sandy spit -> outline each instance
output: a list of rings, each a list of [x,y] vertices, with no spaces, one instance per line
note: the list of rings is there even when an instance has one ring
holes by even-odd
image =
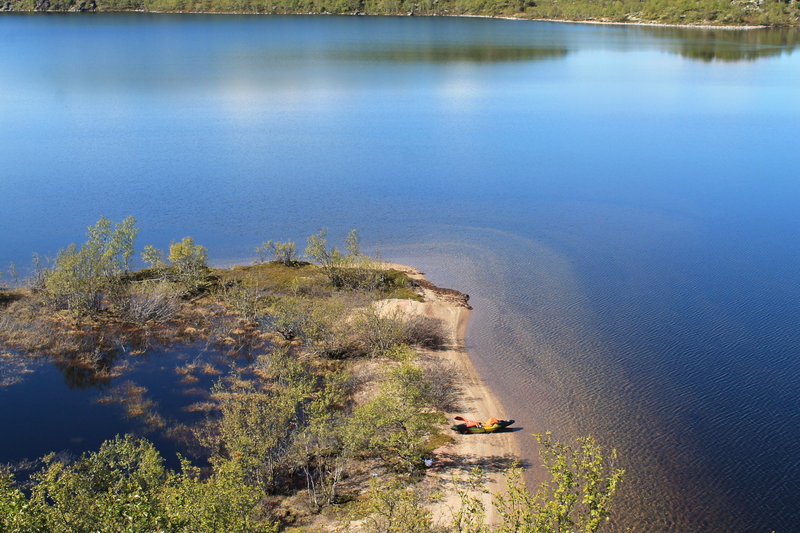
[[[630,21],[622,22],[599,20],[586,20],[543,18],[535,18],[508,16],[474,15],[463,14],[461,15],[441,15],[444,16],[449,16],[471,18],[481,18],[522,21],[531,21],[561,23],[576,24],[604,25],[617,26],[634,26],[676,28],[702,29],[723,30],[746,30],[765,29],[771,27],[763,25],[751,25],[743,24],[737,25],[691,24],[682,24],[664,23],[645,21]]]
[[[465,346],[465,337],[471,310],[467,302],[469,297],[454,290],[438,288],[426,280],[422,272],[408,266],[388,263],[382,263],[384,267],[400,270],[419,283],[423,292],[424,302],[409,300],[386,300],[384,306],[389,311],[396,309],[410,316],[427,316],[441,320],[448,340],[444,349],[423,351],[423,355],[434,358],[440,358],[445,365],[449,365],[459,377],[460,387],[459,409],[455,412],[446,413],[450,423],[458,423],[452,419],[457,415],[477,420],[485,420],[492,416],[501,419],[509,418],[498,399],[484,382],[473,365]],[[514,433],[462,435],[452,432],[454,442],[436,450],[425,483],[431,487],[443,489],[442,500],[431,507],[435,523],[449,524],[460,503],[453,482],[458,479],[466,479],[473,466],[480,466],[487,474],[486,488],[495,493],[504,487],[503,469],[521,456]],[[493,505],[491,494],[475,492],[485,505],[488,523],[496,524],[498,517]]]

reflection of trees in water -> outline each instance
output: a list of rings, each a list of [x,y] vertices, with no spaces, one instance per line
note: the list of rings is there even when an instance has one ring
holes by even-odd
[[[532,61],[559,58],[564,57],[568,52],[566,47],[523,46],[489,43],[485,44],[433,43],[418,43],[412,46],[336,51],[330,52],[330,58],[346,60],[404,62],[442,63],[459,61],[481,63]]]
[[[51,354],[53,362],[62,374],[66,385],[71,389],[80,389],[97,388],[103,390],[108,387],[112,380],[124,374],[129,368],[127,356],[146,354],[153,346],[160,346],[162,351],[168,348],[168,339],[160,338],[149,333],[117,328],[100,331],[91,327],[83,328],[61,333],[64,338],[53,348],[61,348],[59,352]]]
[[[61,372],[64,378],[65,383],[69,389],[77,389],[82,390],[90,388],[97,388],[103,390],[109,385],[113,377],[109,371],[113,365],[114,355],[110,354],[102,354],[99,358],[95,359],[83,356],[67,356],[55,359],[54,364]]]
[[[704,28],[644,27],[637,28],[648,37],[656,39],[657,46],[686,58],[704,61],[752,61],[766,57],[773,57],[792,52],[800,43],[800,30],[793,28],[738,30]],[[408,63],[439,63],[456,62],[489,63],[532,61],[563,58],[570,52],[571,44],[566,41],[562,43],[522,44],[495,42],[476,43],[440,42],[420,42],[373,48],[336,50],[328,52],[328,57],[338,60]],[[642,44],[639,31],[632,29],[629,35],[614,35],[625,43],[625,47],[640,47]],[[633,39],[629,43],[626,37]]]
[[[658,28],[653,29],[659,38],[666,38],[675,43],[669,46],[670,50],[684,57],[708,62],[713,61],[735,62],[740,61],[753,61],[760,58],[779,56],[785,53],[791,53],[800,42],[800,32],[796,29],[791,28],[735,31],[719,29]]]

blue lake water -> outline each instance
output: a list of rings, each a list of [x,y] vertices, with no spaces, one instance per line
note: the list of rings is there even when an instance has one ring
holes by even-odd
[[[140,219],[140,243],[160,246],[190,234],[221,264],[250,261],[264,239],[302,239],[325,225],[333,237],[359,227],[368,249],[422,267],[434,282],[470,293],[475,310],[467,339],[476,363],[526,433],[551,429],[560,439],[592,433],[617,450],[628,477],[619,495],[615,527],[643,531],[793,531],[800,520],[800,401],[800,281],[799,210],[800,57],[792,31],[715,31],[449,18],[180,16],[178,15],[0,15],[0,264],[29,265],[31,252],[50,255],[82,234],[102,214],[115,220],[131,214]],[[2,410],[10,409],[13,386],[0,393]],[[535,449],[523,438],[525,455],[535,463]]]

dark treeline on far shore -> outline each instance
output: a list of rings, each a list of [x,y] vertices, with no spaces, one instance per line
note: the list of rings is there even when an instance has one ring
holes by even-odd
[[[754,25],[788,26],[800,24],[800,2],[795,0],[593,0],[3,0],[0,9],[8,11],[119,11],[281,14],[384,14],[512,16],[521,18],[619,22],[643,22],[673,24]]]

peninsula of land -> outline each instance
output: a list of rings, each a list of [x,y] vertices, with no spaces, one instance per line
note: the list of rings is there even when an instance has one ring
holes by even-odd
[[[290,528],[380,530],[388,502],[404,500],[392,522],[414,520],[432,527],[450,527],[468,498],[482,510],[470,518],[491,527],[498,519],[490,492],[502,489],[503,472],[519,459],[512,433],[462,435],[449,428],[457,414],[471,419],[506,418],[501,406],[473,367],[463,345],[470,309],[467,295],[434,286],[412,267],[374,262],[360,252],[357,232],[348,236],[345,252],[328,245],[325,231],[309,237],[305,256],[314,263],[299,260],[294,242],[264,242],[254,265],[209,268],[206,249],[189,238],[171,244],[168,255],[147,245],[141,255],[148,268],[128,273],[137,229],[132,217],[116,224],[103,218],[89,230],[86,244],[64,248],[50,265],[37,264],[31,279],[0,289],[0,386],[9,390],[27,387],[28,374],[47,364],[60,368],[70,386],[104,391],[97,402],[138,423],[135,433],[108,439],[98,450],[87,449],[78,459],[60,453],[35,461],[9,462],[0,468],[0,525],[4,531],[80,531],[97,526],[115,529],[132,519],[143,530],[202,531],[224,523],[227,531],[270,531]],[[168,384],[188,390],[184,406],[162,407],[139,380],[140,369],[155,361]],[[164,451],[153,443],[171,439],[184,455],[179,469],[167,467]],[[480,486],[466,484],[476,467],[482,471]],[[197,354],[188,359],[169,355],[183,351]],[[202,415],[192,422],[180,412]],[[46,391],[58,402],[60,390]],[[62,444],[52,442],[54,453]]]
[[[524,486],[516,441],[503,408],[474,368],[463,344],[470,308],[467,294],[437,287],[412,267],[374,261],[360,251],[358,232],[350,231],[343,250],[329,244],[325,229],[309,237],[302,261],[293,241],[267,241],[258,247],[254,265],[210,268],[206,249],[189,237],[172,243],[167,254],[148,244],[140,253],[147,268],[130,271],[138,228],[130,216],[117,224],[104,218],[88,229],[86,243],[64,247],[48,265],[36,260],[32,277],[0,288],[0,386],[8,392],[30,390],[20,397],[38,405],[43,394],[51,408],[37,413],[37,427],[27,423],[25,401],[15,402],[12,411],[21,417],[7,429],[10,440],[32,443],[48,433],[53,452],[37,460],[0,460],[0,530],[12,532],[153,531],[197,532],[356,531],[372,532],[533,531],[566,521],[592,532],[610,516],[609,503],[624,472],[605,463],[596,442],[587,436],[575,447],[554,441],[549,434],[537,436],[544,465],[554,480],[533,493]],[[53,433],[49,426],[64,427],[59,403],[75,399],[69,389],[96,391],[64,434]],[[106,441],[65,454],[63,446],[99,426]],[[29,376],[48,368],[62,372],[65,381],[42,390]],[[119,427],[106,410],[113,409],[130,422]],[[454,417],[466,418],[469,426],[451,427]]]

